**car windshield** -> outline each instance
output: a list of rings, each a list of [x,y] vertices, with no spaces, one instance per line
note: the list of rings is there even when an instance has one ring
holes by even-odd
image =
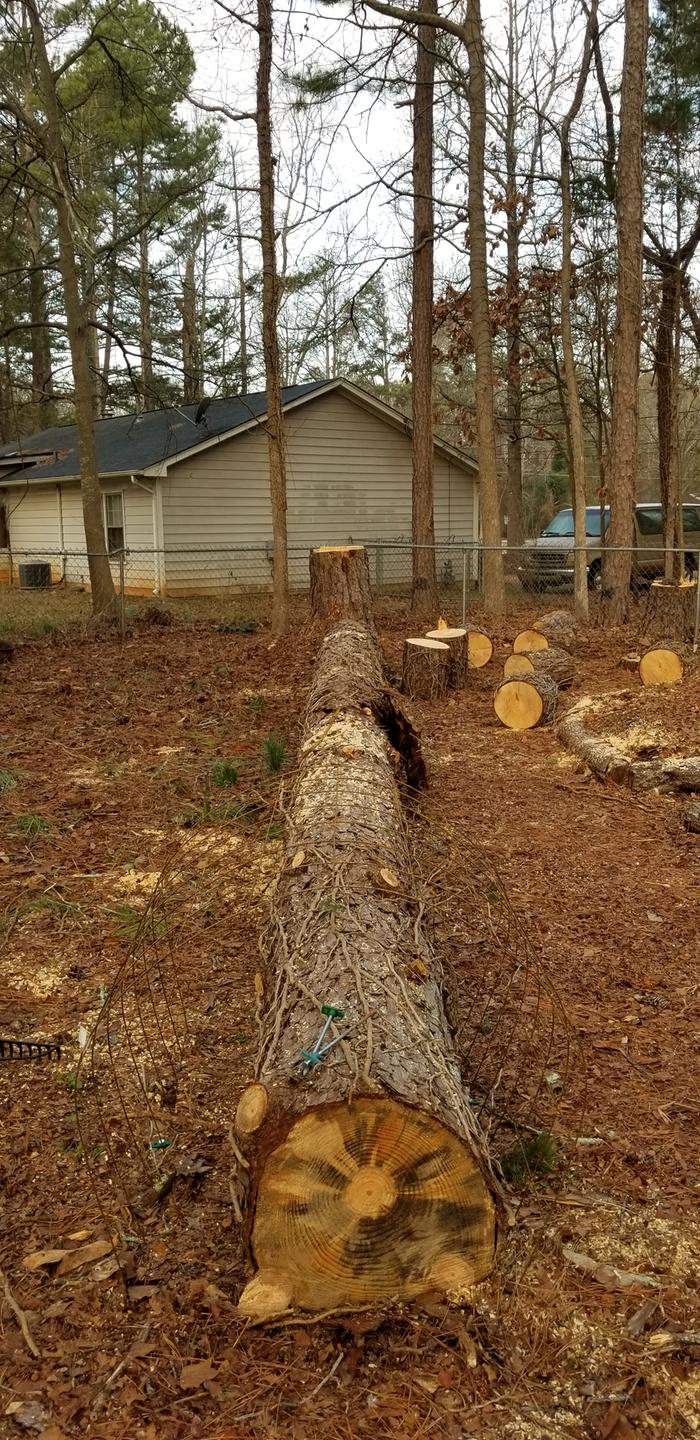
[[[558,513],[542,532],[542,537],[574,537],[574,519],[572,510],[566,510]],[[586,509],[586,536],[591,537],[599,537],[601,532],[600,527],[601,514],[600,509],[591,507]],[[607,529],[608,515],[606,510],[605,515],[605,523]]]

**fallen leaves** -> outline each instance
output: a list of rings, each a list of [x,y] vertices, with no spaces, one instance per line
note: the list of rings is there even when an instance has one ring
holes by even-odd
[[[76,1249],[65,1252],[57,1268],[56,1275],[62,1277],[97,1261],[112,1252],[114,1247],[113,1238],[105,1238],[81,1246]]]
[[[23,1267],[29,1271],[34,1271],[39,1269],[57,1264],[69,1253],[66,1249],[47,1249],[34,1252],[25,1257],[22,1262]]]
[[[215,1378],[217,1371],[216,1367],[211,1360],[203,1360],[184,1366],[181,1371],[179,1378],[180,1387],[184,1390],[197,1389],[207,1382]]]

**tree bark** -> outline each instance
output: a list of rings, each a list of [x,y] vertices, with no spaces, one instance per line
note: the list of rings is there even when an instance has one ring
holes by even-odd
[[[193,403],[201,398],[201,387],[197,371],[196,348],[196,331],[197,327],[195,273],[195,254],[189,254],[186,259],[183,283],[182,308],[183,403]]]
[[[522,486],[522,381],[520,293],[520,239],[523,222],[521,216],[522,198],[519,194],[517,137],[519,93],[517,80],[518,46],[513,0],[509,5],[508,44],[508,82],[505,132],[506,204],[507,386],[507,539],[509,548],[522,547],[524,540],[523,491]]]
[[[484,547],[484,606],[488,614],[499,615],[505,610],[505,588],[501,539],[501,513],[497,464],[491,327],[489,310],[487,244],[484,192],[486,125],[486,79],[483,31],[480,0],[468,0],[464,27],[469,71],[468,210],[470,281],[475,372],[476,426],[482,532]]]
[[[145,221],[147,210],[147,185],[143,149],[137,151],[137,194],[140,225],[139,238],[139,266],[138,271],[139,293],[139,333],[141,380],[141,409],[153,408],[154,398],[154,382],[152,353],[153,347],[150,286],[149,244],[148,227]]]
[[[447,685],[449,689],[459,690],[465,687],[468,669],[468,633],[466,629],[460,628],[448,628],[427,632],[426,638],[438,641],[447,646],[449,651]]]
[[[613,366],[613,389],[608,474],[610,517],[603,562],[603,602],[600,615],[604,624],[621,624],[628,618],[629,610],[638,457],[639,401],[638,395],[642,317],[643,151],[646,52],[648,24],[648,0],[625,0],[625,23],[616,201],[617,235],[617,314]]]
[[[81,270],[82,274],[82,294],[83,306],[86,323],[86,335],[92,394],[92,410],[93,420],[102,416],[102,389],[98,333],[97,326],[97,310],[95,288],[95,270],[94,263],[89,252],[92,248],[92,239],[88,237],[87,253],[83,255]]]
[[[677,340],[680,317],[681,277],[680,265],[671,258],[662,270],[661,299],[654,351],[656,373],[660,495],[662,508],[664,557],[664,573],[667,580],[679,583],[683,572],[683,535],[679,456],[679,353]]]
[[[586,486],[584,429],[574,349],[571,317],[572,265],[572,208],[570,135],[572,126],[581,108],[591,63],[593,34],[597,24],[597,0],[592,0],[587,22],[581,66],[572,102],[561,127],[560,158],[562,212],[561,324],[570,452],[570,473],[574,519],[574,603],[577,617],[585,622],[588,617],[588,584],[586,542]]]
[[[294,791],[287,812],[285,858],[273,900],[270,997],[257,1084],[266,1087],[267,1103],[246,1104],[241,1138],[248,1151],[252,1177],[252,1251],[258,1271],[241,1296],[240,1311],[261,1319],[294,1305],[313,1311],[394,1299],[409,1301],[430,1290],[465,1292],[493,1266],[495,1209],[484,1177],[484,1148],[464,1087],[443,1008],[437,964],[417,918],[404,818],[383,735],[371,713],[383,690],[379,653],[367,628],[347,623],[334,628],[323,642],[312,687]],[[334,1047],[315,1063],[322,1006],[336,1011],[324,1040]],[[251,1135],[249,1114],[263,1117]]]
[[[571,708],[558,724],[557,733],[563,744],[581,757],[598,778],[615,782],[633,790],[644,791],[654,789],[666,793],[685,792],[700,789],[700,756],[658,758],[649,761],[634,760],[611,744],[604,736],[592,735],[585,729],[585,714],[601,710],[602,702],[583,695]]]
[[[49,61],[44,33],[35,0],[25,0],[36,55],[37,75],[46,121],[46,160],[50,167],[55,194],[59,259],[74,386],[83,517],[87,548],[93,612],[97,615],[110,612],[114,602],[114,587],[106,546],[92,410],[92,388],[86,320],[81,299],[73,236],[75,227],[72,206],[72,183],[62,129],[54,76]]]
[[[310,551],[310,605],[312,617],[326,627],[339,621],[350,620],[362,622],[374,632],[374,624],[368,557],[366,549],[360,546],[322,547]]]
[[[648,591],[642,624],[642,634],[649,640],[659,640],[667,637],[677,642],[693,643],[697,603],[697,585],[700,581],[699,576],[695,583],[676,583],[653,582]]]
[[[241,393],[246,394],[248,390],[248,355],[245,262],[240,208],[235,159],[235,155],[232,160],[233,176],[233,191],[237,254],[239,297],[239,360]]]
[[[53,422],[53,380],[51,346],[45,273],[43,267],[43,252],[39,198],[31,189],[27,196],[26,209],[30,272],[30,315],[32,323],[31,341],[32,353],[32,388],[31,392],[34,429],[41,431]]]
[[[275,245],[274,176],[270,107],[270,91],[273,25],[271,0],[257,0],[257,19],[259,43],[256,120],[259,171],[261,244],[263,273],[262,294],[262,331],[267,397],[267,429],[273,540],[273,586],[272,629],[275,636],[283,635],[288,625],[288,581],[286,469],[277,323],[279,299]]]
[[[431,700],[442,698],[447,690],[450,661],[450,653],[447,644],[433,639],[418,637],[408,638],[404,643],[401,688],[402,692],[412,698]]]
[[[504,677],[527,673],[542,673],[550,676],[560,688],[568,688],[574,679],[574,664],[569,652],[554,646],[545,649],[529,652],[515,652],[507,657],[504,666]]]
[[[569,611],[553,611],[541,617],[528,629],[516,635],[513,645],[514,653],[527,653],[553,646],[572,652],[576,648],[577,640],[576,621]]]
[[[432,397],[434,209],[433,202],[433,114],[436,31],[423,25],[416,30],[416,70],[413,112],[413,242],[411,360],[412,384],[412,607],[414,613],[435,615],[438,604],[433,499],[433,416]],[[437,14],[437,0],[427,0],[427,8]]]

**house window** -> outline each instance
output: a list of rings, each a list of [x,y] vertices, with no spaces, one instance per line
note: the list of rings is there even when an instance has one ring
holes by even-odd
[[[122,551],[125,547],[125,535],[123,497],[122,493],[109,493],[104,496],[105,516],[105,527],[108,553],[113,554]]]

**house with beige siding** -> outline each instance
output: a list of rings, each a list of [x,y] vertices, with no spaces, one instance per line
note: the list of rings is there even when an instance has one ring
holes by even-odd
[[[98,420],[95,427],[106,536],[116,572],[123,566],[128,590],[180,594],[270,585],[272,556],[272,530],[269,494],[265,393]],[[288,531],[291,583],[303,587],[308,575],[308,549],[319,544],[375,543],[375,579],[391,580],[390,570],[409,574],[410,564],[399,548],[411,535],[411,426],[406,417],[371,394],[342,379],[292,386],[283,392],[287,463]],[[59,426],[0,448],[0,505],[4,512],[4,533],[0,533],[0,575],[17,583],[88,584],[75,426]],[[434,444],[435,540],[471,544],[479,538],[478,487],[475,463],[466,452],[436,437]]]

